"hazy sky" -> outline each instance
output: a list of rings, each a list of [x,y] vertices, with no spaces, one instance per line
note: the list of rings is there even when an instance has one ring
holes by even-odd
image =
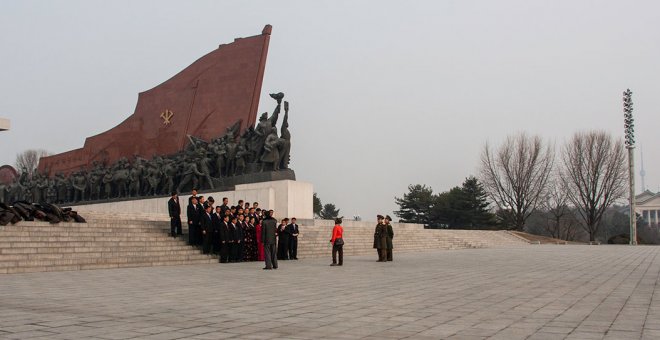
[[[11,119],[12,131],[0,133],[0,164],[14,164],[16,154],[29,148],[43,148],[55,154],[82,146],[86,138],[114,127],[134,112],[138,93],[158,85],[222,43],[232,42],[234,38],[258,35],[266,23],[273,26],[259,112],[274,109],[268,92],[284,91],[291,104],[292,166],[299,180],[311,182],[322,201],[335,203],[344,215],[373,220],[376,213],[390,213],[397,208],[393,198],[405,194],[408,184],[429,184],[436,192],[460,185],[466,176],[476,174],[480,151],[486,141],[499,144],[506,135],[522,131],[542,135],[560,147],[569,136],[579,130],[602,129],[623,137],[622,92],[629,87],[634,91],[638,167],[639,145],[643,146],[647,188],[657,191],[660,184],[660,133],[660,2],[652,1],[175,1],[0,1],[0,116]]]

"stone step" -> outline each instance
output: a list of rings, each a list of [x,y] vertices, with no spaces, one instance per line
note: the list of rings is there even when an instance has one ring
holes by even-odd
[[[151,250],[141,251],[125,251],[121,250],[109,252],[85,252],[63,253],[42,253],[24,254],[3,254],[0,258],[0,262],[12,261],[23,261],[55,259],[83,259],[102,258],[125,257],[140,257],[145,256],[149,257],[168,256],[198,255],[202,253],[198,250],[192,249],[181,249],[179,250],[173,250],[155,251]]]
[[[139,246],[125,246],[121,247],[115,246],[102,246],[80,247],[37,247],[15,248],[4,248],[0,249],[0,255],[27,254],[52,254],[75,253],[82,253],[99,252],[103,253],[112,252],[135,252],[158,251],[178,251],[187,250],[198,251],[197,249],[183,244],[176,244],[165,246],[153,246],[146,244]]]
[[[198,254],[191,255],[175,256],[128,256],[104,258],[91,258],[55,259],[20,260],[10,261],[4,261],[0,262],[0,268],[23,267],[39,267],[54,266],[77,265],[102,264],[110,264],[133,263],[179,261],[207,259],[212,257],[208,255]]]
[[[128,263],[98,264],[100,263],[90,264],[64,265],[56,266],[28,266],[16,267],[0,268],[0,274],[24,273],[35,272],[58,271],[86,270],[103,269],[127,268],[138,267],[161,266],[191,265],[194,264],[214,264],[219,261],[216,259],[210,258],[208,259],[185,260],[157,261],[134,262]]]
[[[7,227],[0,231],[0,237],[6,232],[84,232],[95,232],[99,231],[108,232],[133,232],[156,233],[161,232],[166,229],[161,227],[135,226],[104,226],[98,225],[94,227],[65,227],[56,225],[48,226],[22,226],[14,225],[16,226]],[[167,230],[169,230],[168,226]]]
[[[164,234],[157,234],[154,236],[139,234],[133,235],[129,234],[125,234],[121,236],[116,235],[112,236],[75,236],[77,235],[69,236],[34,236],[22,237],[11,236],[2,238],[2,242],[10,242],[14,243],[23,242],[77,242],[75,241],[84,242],[113,242],[136,241],[141,241],[145,242],[150,241],[166,241],[168,236]]]
[[[89,242],[81,241],[55,242],[0,242],[0,248],[3,249],[7,248],[44,247],[57,247],[55,248],[64,247],[70,248],[79,247],[89,247],[100,246],[105,247],[142,246],[166,246],[179,244],[180,241],[172,239],[167,240],[133,241],[108,242],[104,241]],[[183,241],[181,241],[180,245],[184,245]]]

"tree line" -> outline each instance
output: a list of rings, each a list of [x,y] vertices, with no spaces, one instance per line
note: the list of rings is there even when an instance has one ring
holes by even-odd
[[[627,195],[627,184],[628,176],[623,141],[604,131],[577,132],[556,151],[554,145],[540,136],[523,133],[508,136],[500,145],[493,146],[486,142],[481,152],[478,177],[468,177],[462,185],[439,194],[433,194],[431,188],[424,185],[411,185],[402,198],[394,198],[400,209],[394,213],[400,217],[402,222],[422,223],[430,227],[529,230],[540,230],[552,237],[568,240],[578,239],[582,233],[594,242],[600,229],[605,224],[604,217],[621,222],[622,207],[617,206]],[[533,226],[527,225],[531,217],[534,222]]]

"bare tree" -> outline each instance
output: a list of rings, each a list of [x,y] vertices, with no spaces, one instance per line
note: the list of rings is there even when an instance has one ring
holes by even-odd
[[[547,233],[551,235],[551,237],[568,241],[572,241],[576,239],[579,228],[579,224],[574,213],[574,209],[570,206],[570,202],[566,187],[559,177],[556,174],[551,177],[546,194],[539,205],[542,210],[545,221],[543,227]]]
[[[562,174],[562,179],[567,189],[568,198],[575,207],[582,221],[585,231],[589,233],[589,241],[594,241],[603,215],[611,205],[624,196],[626,189],[626,172],[623,141],[617,141],[609,134],[603,131],[578,132],[568,141],[564,148],[562,156],[563,161]]]
[[[536,207],[543,196],[554,164],[554,149],[539,136],[529,136],[523,132],[514,136],[509,136],[498,149],[492,151],[488,144],[484,146],[481,156],[480,176],[485,189],[501,211],[506,211],[516,230],[523,230],[526,221]]]
[[[18,172],[22,174],[25,173],[29,179],[35,174],[41,157],[50,155],[49,153],[42,149],[29,149],[17,155],[16,160],[16,168]]]

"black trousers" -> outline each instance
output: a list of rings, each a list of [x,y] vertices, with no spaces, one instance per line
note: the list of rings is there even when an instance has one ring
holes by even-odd
[[[277,251],[277,255],[278,259],[283,260],[288,260],[289,256],[288,249],[288,240],[286,236],[280,236],[280,239],[278,240]]]
[[[228,251],[229,255],[229,259],[228,257],[229,262],[236,262],[238,257],[238,244],[234,241],[233,243],[229,243]]]
[[[333,245],[332,250],[332,263],[335,264],[343,265],[343,245]],[[337,261],[337,254],[339,255],[338,262]]]
[[[211,243],[212,235],[210,231],[207,231],[207,232],[203,234],[203,253],[205,254],[209,254],[211,250]]]
[[[236,253],[235,260],[239,262],[244,260],[245,250],[244,240],[241,240],[239,244],[238,242],[235,246],[236,250],[235,249]]]
[[[386,252],[386,257],[387,261],[393,261],[393,259],[392,248],[388,248]]]
[[[264,244],[264,246],[265,264],[266,268],[278,268],[277,255],[277,246],[274,244]]]
[[[229,260],[230,248],[230,244],[228,243],[222,243],[220,246],[220,257],[219,262],[222,263],[227,263]]]
[[[297,241],[297,237],[291,237],[289,240],[288,249],[288,253],[289,259],[296,259],[297,257],[297,247],[298,243]]]
[[[387,249],[385,248],[379,248],[381,249],[377,249],[378,253],[378,257],[379,257],[378,261],[381,262],[386,262],[387,260]]]
[[[220,252],[221,245],[220,244],[220,236],[219,231],[216,230],[211,232],[211,236],[212,252],[214,254],[219,254]]]
[[[181,220],[179,216],[177,216],[171,218],[171,236],[182,235],[182,229]]]
[[[189,237],[188,244],[191,245],[198,245],[198,227],[197,225],[193,223],[194,224],[188,224],[189,230]]]

